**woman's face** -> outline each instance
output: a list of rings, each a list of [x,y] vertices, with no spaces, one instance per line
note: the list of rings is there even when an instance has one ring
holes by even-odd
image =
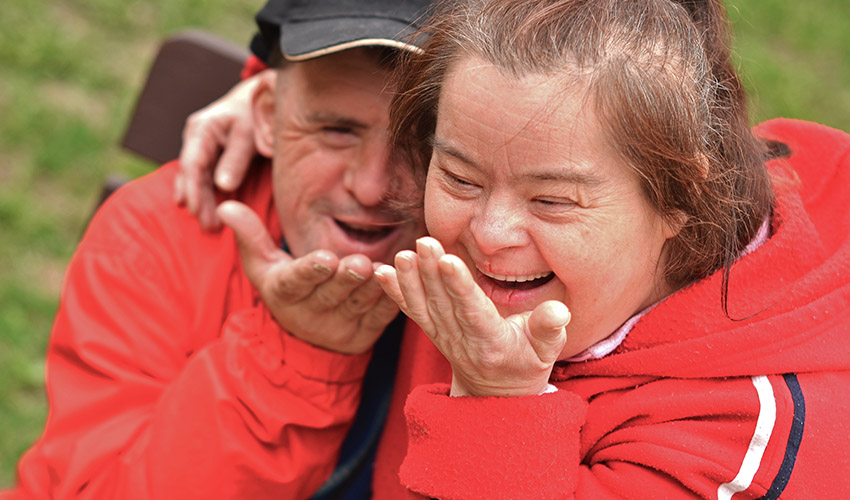
[[[566,88],[560,79],[536,75],[515,79],[483,60],[467,57],[453,65],[445,80],[440,99],[434,149],[426,184],[425,213],[429,233],[444,244],[446,251],[460,257],[503,316],[528,311],[549,298],[565,302],[572,314],[561,359],[570,357],[611,334],[631,316],[671,292],[663,277],[662,245],[674,232],[661,220],[642,193],[635,173],[606,146],[590,106],[584,106],[585,89]]]

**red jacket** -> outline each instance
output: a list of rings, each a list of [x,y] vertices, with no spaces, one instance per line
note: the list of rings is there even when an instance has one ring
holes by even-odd
[[[790,120],[774,120],[756,128],[759,136],[779,140],[791,147],[791,159],[770,162],[778,196],[770,240],[733,266],[728,290],[729,315],[742,321],[730,321],[720,309],[721,279],[718,273],[668,297],[641,319],[616,351],[600,360],[556,366],[551,381],[560,389],[557,393],[525,398],[449,398],[449,368],[422,333],[405,337],[397,388],[378,456],[375,498],[401,498],[404,491],[393,478],[400,465],[402,483],[423,495],[444,499],[489,499],[728,498],[749,498],[828,499],[850,497],[850,434],[846,423],[850,417],[850,147],[850,135],[821,126]]]
[[[352,420],[360,395],[360,383],[370,355],[348,356],[320,350],[282,333],[261,303],[243,273],[232,233],[203,234],[189,213],[174,206],[171,196],[176,165],[169,165],[118,190],[97,213],[69,265],[47,355],[47,390],[50,409],[44,434],[19,463],[19,486],[7,498],[176,499],[201,498],[307,498],[335,468],[337,450]],[[240,190],[239,197],[265,219],[274,238],[281,235],[272,201],[269,169],[265,166]]]
[[[850,416],[850,343],[846,339],[850,318],[850,213],[846,202],[850,175],[850,137],[825,127],[783,120],[761,125],[759,134],[787,142],[794,154],[788,162],[773,161],[779,197],[770,240],[734,266],[729,289],[729,313],[736,318],[761,313],[745,321],[729,321],[720,310],[719,276],[713,276],[667,298],[640,321],[617,350],[601,360],[558,366],[552,376],[557,393],[525,398],[448,398],[448,364],[413,324],[405,332],[394,396],[375,462],[374,499],[399,499],[414,491],[441,499],[494,498],[726,498],[739,489],[738,498],[841,498],[850,493],[850,438],[843,422]],[[99,211],[70,264],[47,358],[50,412],[44,435],[20,462],[18,488],[2,498],[181,498],[306,498],[333,469],[340,444],[355,412],[368,355],[344,356],[316,349],[281,332],[246,281],[230,231],[202,234],[193,219],[170,202],[174,167],[170,165],[122,189]],[[255,174],[237,196],[261,215],[275,238],[280,232],[272,206],[267,167]]]

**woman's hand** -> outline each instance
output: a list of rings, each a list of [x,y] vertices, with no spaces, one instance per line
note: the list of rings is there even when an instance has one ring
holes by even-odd
[[[276,71],[268,69],[244,80],[219,99],[189,116],[183,132],[183,144],[180,154],[180,171],[175,178],[174,193],[175,202],[186,205],[190,213],[197,217],[201,226],[206,230],[215,230],[221,227],[221,223],[215,211],[216,207],[215,188],[232,193],[242,182],[253,159],[257,152],[254,141],[254,130],[251,103],[253,93],[261,79],[275,79]]]
[[[446,254],[437,240],[427,237],[417,240],[417,251],[401,251],[395,258],[396,267],[382,266],[375,272],[383,289],[411,319],[415,320],[450,363],[453,371],[451,396],[514,396],[539,394],[546,389],[551,370],[566,341],[565,327],[571,316],[563,302],[547,301],[537,306],[533,311],[502,318],[492,302],[474,280],[467,266],[456,256]]]

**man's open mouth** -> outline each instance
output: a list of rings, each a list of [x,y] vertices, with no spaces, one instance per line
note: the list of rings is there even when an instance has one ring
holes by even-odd
[[[501,275],[484,272],[479,269],[486,279],[487,279],[496,286],[501,288],[515,290],[528,290],[536,288],[545,284],[552,280],[555,275],[552,271],[527,275]]]
[[[378,225],[380,224],[360,225],[347,223],[334,218],[337,225],[353,240],[364,243],[372,243],[377,242],[387,237],[394,231],[398,224]]]

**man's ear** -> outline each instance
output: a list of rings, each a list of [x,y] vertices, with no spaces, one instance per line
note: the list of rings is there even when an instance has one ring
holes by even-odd
[[[254,127],[254,140],[256,149],[261,155],[272,159],[274,151],[274,136],[276,113],[276,71],[270,71],[271,75],[261,75],[265,77],[259,79],[258,84],[254,90],[251,101]]]

